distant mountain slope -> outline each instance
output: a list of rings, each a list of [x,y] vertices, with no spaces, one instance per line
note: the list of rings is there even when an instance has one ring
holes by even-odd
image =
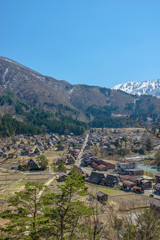
[[[118,106],[119,110],[123,112],[126,102],[133,102],[134,96],[128,95],[122,92],[117,92],[117,91],[99,87],[95,86],[79,85],[72,85],[65,81],[60,81],[55,79],[51,77],[45,76],[14,61],[4,57],[0,57],[0,85],[5,89],[13,92],[16,96],[33,104],[37,107],[54,109],[55,106],[62,104],[71,108],[77,109],[79,111],[85,111],[89,106],[94,105],[102,106],[109,105]],[[121,102],[117,101],[121,98]]]
[[[120,90],[124,91],[130,94],[139,95],[137,96],[144,95],[151,95],[160,98],[160,79],[156,80],[149,81],[137,82],[129,82],[117,85],[114,87],[113,88],[113,89]]]
[[[16,113],[20,114],[22,109],[27,112],[27,107],[25,103],[29,104],[33,107],[56,113],[57,118],[63,115],[71,116],[75,119],[86,121],[91,121],[97,117],[104,117],[114,115],[132,115],[150,112],[153,113],[157,113],[160,105],[160,99],[149,96],[143,96],[139,97],[131,94],[125,93],[124,91],[99,87],[97,86],[79,85],[73,85],[67,82],[43,75],[14,61],[4,57],[0,57],[0,116],[7,112]],[[10,101],[10,94],[15,96]]]
[[[53,102],[59,104],[64,103],[67,105],[71,104],[67,100],[63,94],[65,88],[69,89],[70,85],[70,84],[64,81],[59,81],[53,78],[45,76],[14,61],[7,58],[1,57],[0,58],[0,85],[9,90],[12,91],[18,96],[28,101],[35,102],[40,102],[38,103],[44,102],[50,100],[49,102]]]

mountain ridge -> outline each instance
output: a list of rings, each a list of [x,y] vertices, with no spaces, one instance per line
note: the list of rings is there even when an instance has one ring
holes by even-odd
[[[155,79],[157,80],[145,81],[139,82],[141,81],[130,82],[119,84],[113,87],[112,89],[125,91],[126,92],[130,94],[141,96],[139,95],[149,95],[154,96],[160,98],[160,79]]]
[[[10,59],[4,57],[0,57],[0,94],[7,95],[8,91],[13,92],[17,99],[28,102],[36,108],[43,109],[43,110],[53,112],[57,114],[65,114],[79,120],[87,122],[91,121],[100,116],[104,118],[108,113],[116,115],[130,115],[134,115],[148,112],[148,108],[152,109],[152,113],[156,113],[160,102],[160,100],[154,97],[148,96],[137,96],[129,94],[120,90],[111,89],[97,86],[90,86],[83,84],[79,84],[73,85],[64,80],[58,80],[52,77],[46,76],[41,74]],[[2,108],[0,107],[0,113]]]

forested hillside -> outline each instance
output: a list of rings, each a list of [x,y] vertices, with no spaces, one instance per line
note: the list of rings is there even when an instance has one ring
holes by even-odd
[[[20,133],[35,134],[45,132],[55,132],[60,133],[71,132],[82,135],[87,127],[122,127],[127,126],[123,119],[127,116],[134,120],[142,118],[147,122],[148,116],[148,112],[153,115],[155,119],[159,119],[159,113],[160,99],[150,96],[134,96],[119,90],[115,90],[96,86],[78,85],[73,85],[65,81],[60,81],[53,78],[45,76],[30,69],[12,60],[0,56],[0,114],[1,118],[0,123],[0,132],[2,136]]]

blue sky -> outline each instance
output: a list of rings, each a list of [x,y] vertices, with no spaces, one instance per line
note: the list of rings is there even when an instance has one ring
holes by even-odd
[[[150,80],[160,78],[160,0],[57,0],[0,0],[1,11],[0,16],[0,55],[10,58],[43,74],[48,75],[60,80],[65,80],[73,84],[80,84],[97,85],[110,88],[120,83],[131,81],[139,81]]]

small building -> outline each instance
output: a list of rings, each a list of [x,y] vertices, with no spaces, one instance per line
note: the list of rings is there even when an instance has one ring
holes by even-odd
[[[13,158],[14,157],[14,153],[9,153],[8,156],[8,158]]]
[[[35,150],[34,149],[34,154],[39,155],[40,155],[41,152],[39,148],[37,146]]]
[[[22,139],[20,143],[20,144],[25,145],[25,143]]]
[[[135,169],[135,163],[121,162],[117,163],[116,164],[116,170],[119,171],[126,169]]]
[[[39,168],[39,165],[36,160],[31,158],[31,159],[28,160],[27,165],[32,168]]]
[[[71,154],[67,156],[67,159],[66,163],[69,164],[75,164],[75,159]]]
[[[146,179],[142,180],[142,185],[144,189],[148,189],[152,188],[152,181],[148,180],[144,180]]]
[[[2,157],[5,158],[9,157],[8,156],[8,155],[4,153]]]
[[[88,181],[91,183],[98,184],[100,184],[103,178],[104,179],[105,178],[104,174],[95,172],[93,171],[89,177]]]
[[[92,164],[92,159],[87,157],[84,157],[82,160],[83,166],[87,166]]]
[[[123,172],[123,174],[130,175],[139,176],[143,176],[144,172],[144,170],[140,169],[124,169]]]
[[[36,160],[36,159],[31,158],[27,160],[25,160],[19,165],[19,169],[26,170],[39,170],[40,168],[39,164]]]
[[[104,182],[105,185],[108,186],[113,187],[117,185],[118,184],[118,180],[116,176],[112,175],[110,175],[108,174],[105,179]]]
[[[25,145],[23,144],[19,144],[18,147],[20,149],[25,149]]]
[[[100,191],[98,193],[97,191],[96,197],[97,195],[97,200],[101,202],[104,202],[108,200],[108,195]]]
[[[0,157],[3,157],[4,154],[3,151],[0,151]]]
[[[30,150],[28,149],[24,150],[21,151],[21,156],[28,156],[30,152]]]
[[[65,181],[67,176],[67,174],[63,172],[62,172],[58,174],[59,176],[59,181]]]
[[[123,190],[129,191],[133,191],[133,186],[135,186],[135,183],[134,183],[130,181],[129,181],[126,180],[122,182],[123,186],[122,187]]]
[[[98,160],[93,160],[92,165],[92,167],[100,171],[106,171],[110,169],[115,169],[115,164],[109,163],[102,160],[100,160],[96,159]]]
[[[15,150],[19,149],[18,148],[18,145],[15,144],[11,147]]]
[[[11,169],[12,170],[18,170],[19,164],[12,164]]]
[[[156,193],[160,194],[160,183],[158,183],[155,185],[154,186],[155,193]]]
[[[99,165],[95,163],[94,164],[93,162],[92,167],[100,171],[107,171],[108,170],[107,166],[106,166],[102,164]]]
[[[4,153],[7,152],[7,148],[5,147],[4,147],[1,149]]]
[[[127,180],[133,182],[138,186],[142,185],[142,182],[144,178],[139,176],[127,175],[120,175],[121,182],[122,181]]]
[[[133,192],[138,193],[143,193],[144,191],[143,187],[139,186],[133,186]]]
[[[156,173],[155,175],[156,181],[156,183],[160,183],[160,173]]]

